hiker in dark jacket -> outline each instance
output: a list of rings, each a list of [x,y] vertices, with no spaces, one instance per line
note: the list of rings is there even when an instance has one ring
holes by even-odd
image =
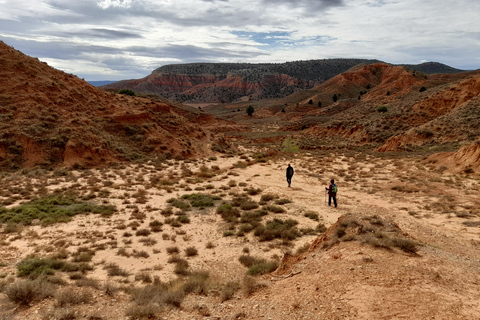
[[[325,188],[328,193],[328,206],[331,206],[331,202],[333,198],[333,200],[335,208],[337,207],[337,202],[336,198],[337,188],[334,182],[334,179],[332,179],[328,188],[327,187]]]
[[[290,164],[288,164],[288,166],[286,170],[286,177],[288,185],[289,188],[291,185],[291,180],[294,173],[294,171],[293,166],[292,168]]]

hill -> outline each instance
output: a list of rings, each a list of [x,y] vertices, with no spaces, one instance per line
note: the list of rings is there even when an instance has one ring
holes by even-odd
[[[182,156],[187,157],[205,153],[205,145],[215,142],[204,123],[216,123],[214,119],[196,109],[187,107],[180,108],[165,102],[157,102],[150,99],[134,97],[105,92],[72,75],[57,70],[8,46],[2,42],[0,46],[0,166],[6,168],[14,168],[39,165],[45,166],[68,165],[97,165],[120,161],[131,161],[151,155],[166,157]]]
[[[384,64],[360,65],[347,71],[308,91],[303,91],[265,105],[271,111],[267,116],[278,116],[281,131],[301,131],[304,138],[302,144],[305,149],[332,146],[338,147],[368,145],[381,151],[406,150],[452,144],[471,143],[480,137],[477,127],[480,122],[478,107],[480,103],[480,72],[469,72],[453,74],[430,75],[403,67]],[[255,105],[258,109],[257,117],[261,117],[262,106]]]
[[[221,63],[200,63],[169,65],[163,66],[153,71],[152,74],[142,79],[121,81],[101,87],[110,90],[128,89],[141,93],[149,93],[158,94],[181,102],[196,103],[228,103],[241,100],[254,101],[272,98],[281,98],[298,91],[312,88],[343,72],[359,64],[369,64],[381,62],[377,60],[357,59],[326,59],[320,60],[297,61],[275,64]],[[411,68],[417,67],[427,73],[459,72],[460,71],[438,63],[425,63]]]

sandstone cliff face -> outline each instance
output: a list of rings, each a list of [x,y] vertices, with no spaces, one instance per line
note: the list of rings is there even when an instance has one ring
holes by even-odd
[[[244,76],[236,74],[215,75],[211,74],[194,75],[184,74],[166,74],[154,72],[150,75],[142,79],[121,81],[102,87],[105,89],[129,89],[139,93],[148,93],[161,95],[167,98],[182,102],[199,103],[225,103],[248,99],[256,100],[266,98],[273,98],[282,97],[299,90],[313,87],[315,82],[296,79],[287,75],[281,74],[268,74],[261,77],[261,79],[250,79]]]
[[[214,124],[217,120],[193,108],[180,109],[169,104],[105,92],[72,75],[53,69],[46,64],[25,55],[0,42],[0,165],[9,168],[27,166],[78,165],[85,166],[105,164],[111,161],[121,161],[132,160],[155,154],[165,156],[191,156],[205,152],[207,144],[213,141],[206,126],[194,124],[196,118],[202,118],[204,123],[209,122]]]
[[[454,152],[443,153],[439,153],[429,156],[426,162],[434,164],[437,168],[443,167],[449,172],[453,173],[457,173],[480,174],[480,142],[475,143],[463,146],[458,150]]]

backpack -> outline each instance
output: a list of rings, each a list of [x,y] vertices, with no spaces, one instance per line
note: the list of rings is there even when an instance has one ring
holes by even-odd
[[[332,184],[332,188],[331,192],[333,193],[337,193],[338,189],[336,185],[337,184]]]

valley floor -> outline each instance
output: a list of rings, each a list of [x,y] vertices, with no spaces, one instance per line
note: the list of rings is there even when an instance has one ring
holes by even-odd
[[[245,151],[242,156],[230,157],[221,156],[198,160],[126,165],[111,168],[69,171],[60,169],[52,172],[36,170],[1,175],[2,191],[0,198],[6,208],[11,209],[39,195],[59,195],[73,192],[83,200],[102,205],[115,205],[116,211],[111,215],[76,215],[68,222],[45,225],[37,219],[28,226],[5,222],[0,233],[1,319],[134,319],[139,318],[176,319],[480,319],[480,178],[461,175],[451,175],[434,169],[417,157],[379,156],[359,153],[310,152],[255,159],[254,152]],[[319,236],[344,214],[354,214],[358,217],[373,217],[395,223],[417,246],[416,252],[406,252],[394,247],[377,247],[352,238],[348,241],[341,238],[332,246],[311,246]],[[83,263],[84,268],[73,272],[59,270],[47,277],[18,277],[19,263],[34,256],[38,259],[59,259],[70,263]],[[53,284],[52,293],[28,301],[26,306],[15,302],[13,291],[22,292],[18,285],[30,281]],[[279,264],[285,271],[247,277],[247,269],[240,257]],[[338,209],[326,205],[325,188],[333,177],[338,185]],[[269,220],[284,225],[294,223],[294,229],[285,229],[272,240],[266,239]],[[286,187],[285,171],[289,162],[295,170],[291,188]],[[197,205],[191,194],[210,195],[211,204]],[[163,289],[162,294],[138,290],[156,287]],[[374,234],[379,240],[386,234]]]

